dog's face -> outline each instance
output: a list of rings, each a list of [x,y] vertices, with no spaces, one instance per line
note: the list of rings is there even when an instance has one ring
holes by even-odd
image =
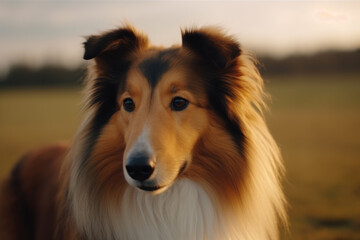
[[[226,102],[231,94],[227,76],[235,64],[240,51],[238,44],[230,38],[215,34],[207,30],[183,32],[183,45],[179,47],[165,48],[152,48],[147,46],[147,39],[130,28],[125,28],[97,36],[91,36],[85,44],[85,59],[95,58],[96,78],[93,83],[92,98],[90,104],[97,105],[98,109],[93,121],[97,130],[106,125],[110,118],[116,122],[117,127],[121,132],[124,149],[122,159],[122,166],[124,177],[129,184],[140,189],[157,193],[164,191],[191,166],[193,158],[193,152],[199,140],[209,127],[210,115],[218,115],[233,132],[235,136],[241,134],[240,129],[232,128],[236,120],[229,117],[231,113],[226,106]]]
[[[144,190],[158,192],[165,191],[192,161],[192,151],[199,137],[208,125],[206,106],[206,99],[201,91],[196,91],[189,80],[197,81],[190,76],[196,77],[179,60],[185,60],[180,49],[162,50],[151,50],[143,52],[137,54],[135,62],[130,67],[122,90],[118,96],[117,101],[120,111],[118,122],[124,133],[125,148],[123,160],[124,176],[129,184]]]

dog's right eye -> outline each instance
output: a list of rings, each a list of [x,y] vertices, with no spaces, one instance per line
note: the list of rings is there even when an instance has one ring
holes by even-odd
[[[123,105],[124,109],[128,112],[130,112],[134,111],[135,107],[135,105],[134,101],[130,98],[126,98],[125,100],[124,98]]]

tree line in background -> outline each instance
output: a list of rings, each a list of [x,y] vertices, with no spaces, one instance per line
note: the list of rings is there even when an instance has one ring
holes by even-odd
[[[0,88],[3,87],[32,86],[40,87],[42,86],[46,87],[53,86],[73,86],[80,85],[82,80],[85,73],[85,67],[77,67],[72,69],[66,68],[59,65],[47,65],[40,68],[34,68],[27,65],[20,64],[12,66],[6,76],[0,79]]]
[[[260,62],[263,66],[262,73],[272,75],[283,75],[287,74],[300,75],[323,74],[355,74],[360,73],[360,49],[352,51],[329,51],[317,53],[317,54],[308,56],[304,55],[295,55],[287,57],[283,59],[274,59],[269,57],[265,57],[259,58]]]
[[[260,72],[265,76],[294,75],[337,74],[360,74],[360,49],[353,51],[331,51],[321,52],[311,56],[303,55],[295,55],[280,59],[276,59],[271,57],[259,57],[260,68]],[[50,65],[39,68],[34,68],[21,64],[19,65],[15,65],[11,68],[6,76],[0,77],[0,87],[35,86],[75,86],[81,84],[85,71],[84,65],[73,69],[69,69],[61,66]]]

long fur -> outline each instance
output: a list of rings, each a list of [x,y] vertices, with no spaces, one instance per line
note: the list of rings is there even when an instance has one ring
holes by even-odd
[[[285,201],[281,186],[281,180],[284,171],[279,150],[264,121],[263,114],[266,96],[263,89],[263,81],[256,67],[256,61],[251,54],[241,49],[236,41],[217,28],[190,29],[182,32],[183,45],[166,49],[149,46],[146,36],[129,26],[89,38],[85,44],[85,59],[94,59],[93,64],[89,67],[86,90],[85,118],[78,130],[61,168],[52,169],[54,176],[58,176],[56,200],[56,211],[55,230],[45,238],[34,235],[34,239],[221,239],[279,239],[279,223],[286,223]],[[137,189],[136,183],[128,175],[124,167],[129,156],[141,146],[139,136],[144,136],[152,144],[148,151],[154,151],[158,157],[155,180],[168,185],[162,191],[150,193]],[[175,80],[176,89],[170,84],[170,92],[177,92],[179,87],[186,86],[185,95],[191,99],[189,108],[179,113],[161,108],[161,88]],[[143,100],[147,96],[151,99],[149,107],[139,106],[136,113],[125,113],[120,101],[134,92],[134,85]],[[35,221],[31,234],[44,228]],[[27,205],[27,209],[32,213],[31,217],[36,219],[37,209],[33,209]],[[22,181],[32,181],[31,174],[24,173]],[[5,198],[4,202],[11,205],[20,201]],[[34,193],[31,188],[24,193],[30,196]],[[13,191],[11,184],[7,184],[6,191]],[[19,213],[9,211],[5,214],[14,216]]]

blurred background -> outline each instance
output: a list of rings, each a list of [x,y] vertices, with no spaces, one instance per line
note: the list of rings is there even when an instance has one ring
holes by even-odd
[[[81,119],[81,80],[85,70],[86,62],[82,60],[84,36],[98,33],[118,26],[127,21],[146,32],[153,44],[167,46],[181,43],[180,27],[218,25],[225,28],[239,40],[243,47],[254,52],[260,61],[260,69],[266,83],[266,88],[273,98],[269,103],[271,111],[265,115],[270,128],[282,151],[287,172],[284,188],[289,204],[290,231],[283,231],[282,239],[360,239],[360,1],[254,1],[198,1],[194,2],[184,1],[34,1],[0,1],[0,179],[5,178],[16,161],[29,150],[55,141],[70,141]]]

